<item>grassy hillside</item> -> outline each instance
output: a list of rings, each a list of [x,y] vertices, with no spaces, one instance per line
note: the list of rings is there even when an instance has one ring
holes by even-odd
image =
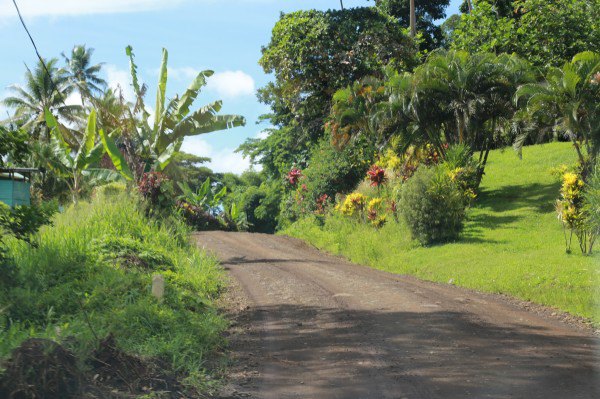
[[[282,233],[306,240],[320,248],[346,257],[353,261],[395,273],[413,275],[428,280],[445,283],[453,280],[454,284],[483,291],[509,294],[519,298],[558,308],[600,322],[600,313],[598,309],[600,261],[600,245],[593,257],[584,257],[580,253],[566,254],[562,227],[556,216],[554,204],[558,196],[559,182],[550,170],[562,164],[571,164],[575,161],[574,150],[567,143],[553,143],[524,148],[522,161],[510,149],[492,152],[476,205],[469,211],[466,225],[459,242],[424,248],[412,240],[406,226],[392,222],[378,230],[354,223],[344,217],[329,216],[322,227],[307,219],[295,224]]]
[[[90,203],[81,203],[54,217],[53,225],[44,227],[34,239],[34,247],[15,240],[8,241],[11,272],[0,279],[0,397],[28,385],[28,397],[44,397],[50,389],[37,383],[42,374],[55,367],[68,370],[66,381],[74,380],[75,397],[85,397],[91,376],[98,374],[100,388],[110,391],[119,388],[118,382],[132,395],[140,390],[157,389],[152,381],[158,381],[156,368],[187,378],[186,384],[194,388],[203,384],[207,358],[224,343],[221,334],[227,323],[217,312],[212,304],[223,285],[222,270],[216,261],[188,242],[188,229],[175,219],[160,223],[147,219],[130,196],[100,197]],[[82,366],[80,371],[71,370],[61,361],[55,365],[49,360],[27,375],[19,375],[19,357],[15,355],[26,350],[43,358],[32,338],[55,341],[74,354]],[[165,280],[165,296],[160,302],[150,294],[154,274],[161,274]],[[104,363],[94,362],[99,356],[105,356]],[[141,357],[146,363],[140,363],[131,355]],[[43,352],[54,353],[44,345]],[[58,377],[48,376],[53,384]]]

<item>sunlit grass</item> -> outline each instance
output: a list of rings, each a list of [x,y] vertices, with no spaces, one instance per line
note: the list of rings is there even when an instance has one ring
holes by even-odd
[[[352,261],[395,273],[413,275],[428,280],[445,283],[453,280],[454,284],[483,291],[507,294],[523,299],[554,307],[600,322],[598,302],[600,275],[600,245],[593,256],[582,256],[574,242],[572,255],[566,253],[562,226],[556,217],[554,206],[559,190],[558,179],[550,171],[562,164],[572,164],[575,160],[574,149],[567,143],[553,143],[524,148],[522,161],[511,149],[492,152],[477,202],[469,211],[466,225],[459,242],[423,248],[412,240],[405,226],[391,222],[378,231],[337,216],[327,217],[324,227],[320,227],[309,219],[300,221],[289,228],[283,233],[306,240],[318,247],[346,257]]]
[[[159,223],[146,218],[136,205],[135,200],[125,195],[110,199],[102,199],[72,207],[55,217],[53,226],[44,226],[35,239],[36,248],[14,240],[9,240],[9,254],[16,269],[16,276],[0,290],[0,359],[5,357],[26,338],[33,337],[51,338],[74,350],[84,359],[98,344],[98,340],[113,334],[120,348],[130,353],[164,359],[174,368],[192,375],[201,374],[208,355],[224,343],[221,334],[227,323],[217,312],[211,302],[218,296],[224,282],[221,268],[216,261],[188,243],[188,229],[176,220]],[[164,255],[165,264],[156,264],[151,267],[124,267],[99,256],[97,242],[108,239],[138,242],[144,252]],[[166,285],[164,301],[160,302],[151,295],[152,276],[157,273],[164,275]]]

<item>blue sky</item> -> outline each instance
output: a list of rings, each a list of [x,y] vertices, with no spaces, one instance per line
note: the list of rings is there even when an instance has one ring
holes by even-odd
[[[17,0],[22,12],[43,57],[59,57],[62,51],[68,53],[74,44],[84,44],[95,49],[94,62],[105,62],[103,75],[112,86],[120,85],[130,97],[128,62],[124,49],[128,44],[133,46],[141,78],[149,87],[148,104],[152,106],[162,46],[169,50],[169,94],[182,93],[198,70],[211,69],[216,72],[209,86],[197,101],[197,106],[216,99],[224,100],[223,112],[242,114],[249,120],[246,127],[186,139],[184,146],[185,151],[212,158],[211,167],[216,171],[240,172],[247,168],[249,162],[233,152],[247,137],[258,137],[266,126],[256,124],[257,118],[268,109],[256,100],[255,90],[270,80],[257,63],[262,45],[268,44],[271,30],[280,13],[312,8],[322,9],[339,8],[339,0],[76,0]],[[0,0],[0,99],[9,94],[7,87],[23,81],[24,64],[33,65],[36,61],[35,53],[15,14],[11,0]],[[345,7],[363,6],[373,4],[365,0],[344,0]],[[448,15],[456,12],[461,0],[452,0]],[[3,120],[7,110],[0,109]]]

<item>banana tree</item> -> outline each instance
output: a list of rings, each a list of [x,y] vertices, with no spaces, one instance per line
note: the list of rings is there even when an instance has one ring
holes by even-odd
[[[245,118],[238,115],[217,115],[222,107],[222,101],[215,101],[194,111],[190,110],[193,103],[213,72],[208,70],[199,73],[182,96],[176,95],[171,99],[167,99],[166,94],[168,71],[167,67],[168,57],[167,49],[163,49],[153,119],[144,102],[147,87],[139,82],[133,49],[128,45],[126,52],[130,62],[130,71],[132,79],[132,86],[136,97],[134,106],[129,112],[135,127],[134,131],[122,138],[122,146],[125,151],[135,179],[139,180],[144,173],[151,171],[160,171],[164,170],[179,150],[185,137],[198,135],[245,125]]]
[[[104,181],[118,179],[119,175],[113,171],[96,167],[105,152],[103,143],[96,143],[97,134],[96,119],[96,111],[92,109],[87,120],[87,124],[77,147],[68,144],[54,115],[46,108],[45,115],[46,123],[50,131],[50,147],[53,155],[46,160],[47,166],[57,177],[64,179],[70,191],[73,202],[77,203],[86,177]],[[101,130],[101,135],[105,134]]]
[[[200,208],[207,212],[216,216],[220,210],[219,208],[222,207],[222,201],[227,193],[227,189],[224,185],[221,189],[212,186],[210,178],[207,178],[204,182],[195,193],[186,182],[177,183],[183,194],[180,199]]]

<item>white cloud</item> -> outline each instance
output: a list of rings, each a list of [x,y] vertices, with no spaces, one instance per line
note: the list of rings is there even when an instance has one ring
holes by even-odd
[[[168,76],[170,79],[181,80],[190,80],[195,79],[200,71],[194,68],[190,67],[186,67],[176,68],[168,67]],[[156,75],[158,75],[159,70],[156,70]]]
[[[250,165],[249,160],[239,153],[235,153],[233,148],[227,148],[219,150],[215,150],[207,141],[198,137],[189,137],[185,139],[181,150],[185,152],[200,156],[211,158],[211,162],[204,164],[216,172],[221,172],[219,173],[230,172],[239,174],[249,169]]]
[[[249,75],[242,71],[225,71],[216,73],[208,79],[207,89],[215,91],[219,96],[229,98],[255,94],[254,93],[255,89],[255,83],[253,78]]]
[[[262,131],[258,133],[257,132],[256,138],[259,139],[263,140],[267,138],[268,138],[270,133],[267,131]]]
[[[126,101],[134,101],[135,95],[133,89],[131,85],[131,77],[128,71],[118,69],[115,65],[107,64],[104,69],[106,71],[107,77],[108,86],[112,89],[117,91],[121,90],[122,94]]]
[[[44,16],[79,15],[120,13],[148,11],[174,7],[185,0],[171,0],[167,2],[163,0],[23,0],[18,3],[22,15],[31,17]],[[0,17],[16,17],[16,12],[11,0],[0,0]]]

